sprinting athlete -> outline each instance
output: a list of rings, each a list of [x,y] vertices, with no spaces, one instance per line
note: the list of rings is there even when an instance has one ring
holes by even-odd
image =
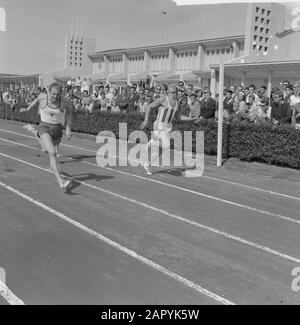
[[[63,133],[62,133],[64,121],[66,121],[66,135],[69,140],[71,138],[72,108],[70,100],[62,95],[62,90],[60,84],[54,83],[49,86],[49,94],[41,93],[38,98],[40,110],[41,123],[38,128],[38,132],[43,146],[50,156],[50,165],[60,187],[60,188],[65,189],[71,184],[71,180],[64,180],[60,174],[55,148],[61,140]],[[22,108],[20,112],[28,111],[35,105],[31,105],[27,108]]]
[[[157,99],[146,107],[145,119],[141,126],[142,129],[145,128],[148,123],[150,112],[152,108],[158,108],[158,112],[156,120],[154,124],[154,138],[151,139],[146,146],[148,150],[152,144],[158,144],[158,146],[160,141],[162,150],[168,150],[170,147],[170,134],[172,131],[173,126],[172,123],[174,119],[180,117],[181,120],[193,120],[195,119],[184,116],[180,116],[179,107],[177,99],[177,93],[175,85],[168,85],[167,95]],[[159,158],[159,153],[155,152],[151,157],[144,165],[145,170],[148,175],[152,175],[151,165]]]

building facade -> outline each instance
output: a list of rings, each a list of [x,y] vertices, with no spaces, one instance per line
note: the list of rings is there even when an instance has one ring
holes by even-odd
[[[272,86],[277,85],[284,79],[295,81],[300,80],[300,32],[297,28],[289,29],[286,20],[286,7],[275,3],[253,3],[248,4],[244,35],[234,35],[229,37],[182,42],[176,43],[126,49],[117,49],[99,52],[95,52],[95,41],[84,37],[80,38],[70,35],[66,37],[65,69],[50,74],[50,79],[85,77],[95,80],[100,80],[114,84],[121,84],[136,82],[149,76],[153,76],[158,82],[169,83],[181,80],[198,85],[202,88],[209,87],[214,95],[218,91],[219,67],[221,61],[225,66],[225,85],[228,86],[241,84],[246,85],[253,83],[259,86],[263,84],[269,87],[269,92]],[[43,77],[44,85],[48,78]]]

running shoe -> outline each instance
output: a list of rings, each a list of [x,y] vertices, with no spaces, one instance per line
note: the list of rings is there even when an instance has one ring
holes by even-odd
[[[149,163],[145,163],[144,166],[145,172],[146,170],[147,175],[151,176],[152,175],[152,171],[150,167]]]
[[[65,189],[65,190],[71,185],[72,181],[70,180],[63,180],[63,184],[61,185],[61,189]]]

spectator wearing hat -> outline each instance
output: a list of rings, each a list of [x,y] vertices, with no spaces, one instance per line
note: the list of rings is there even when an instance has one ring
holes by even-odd
[[[287,88],[290,84],[291,83],[287,80],[284,81],[279,84],[282,86],[282,90],[283,98],[284,99],[286,98],[288,94],[287,93]]]
[[[283,98],[283,94],[281,93],[274,93],[273,97],[273,101],[274,101],[271,106],[271,117],[272,121],[274,124],[278,124],[291,123],[291,120],[292,110],[290,106]]]

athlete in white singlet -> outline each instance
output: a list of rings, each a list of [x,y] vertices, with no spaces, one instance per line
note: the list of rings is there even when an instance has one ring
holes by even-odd
[[[173,124],[172,125],[173,120],[179,116],[181,120],[194,120],[191,118],[180,115],[178,102],[176,96],[177,91],[175,85],[168,85],[167,96],[163,96],[147,106],[146,109],[145,119],[141,126],[142,129],[145,128],[148,123],[150,113],[151,109],[158,107],[158,112],[156,120],[154,124],[154,138],[149,141],[147,145],[148,150],[152,144],[158,144],[161,140],[161,146],[162,150],[168,150],[170,147],[170,133],[172,132]],[[155,152],[151,157],[150,161],[149,161],[144,164],[144,168],[148,175],[152,175],[151,166],[159,157],[159,153]]]
[[[61,88],[59,84],[54,83],[49,86],[49,94],[41,93],[38,98],[40,110],[41,122],[39,126],[38,131],[41,140],[44,147],[47,151],[50,157],[50,166],[56,177],[60,188],[66,189],[71,184],[71,180],[64,180],[61,176],[59,170],[55,147],[61,141],[63,126],[66,120],[66,135],[69,140],[71,137],[72,109],[72,105],[69,99],[63,96]],[[29,106],[26,110],[26,108],[21,109],[20,112],[24,112],[29,110],[34,106]]]

